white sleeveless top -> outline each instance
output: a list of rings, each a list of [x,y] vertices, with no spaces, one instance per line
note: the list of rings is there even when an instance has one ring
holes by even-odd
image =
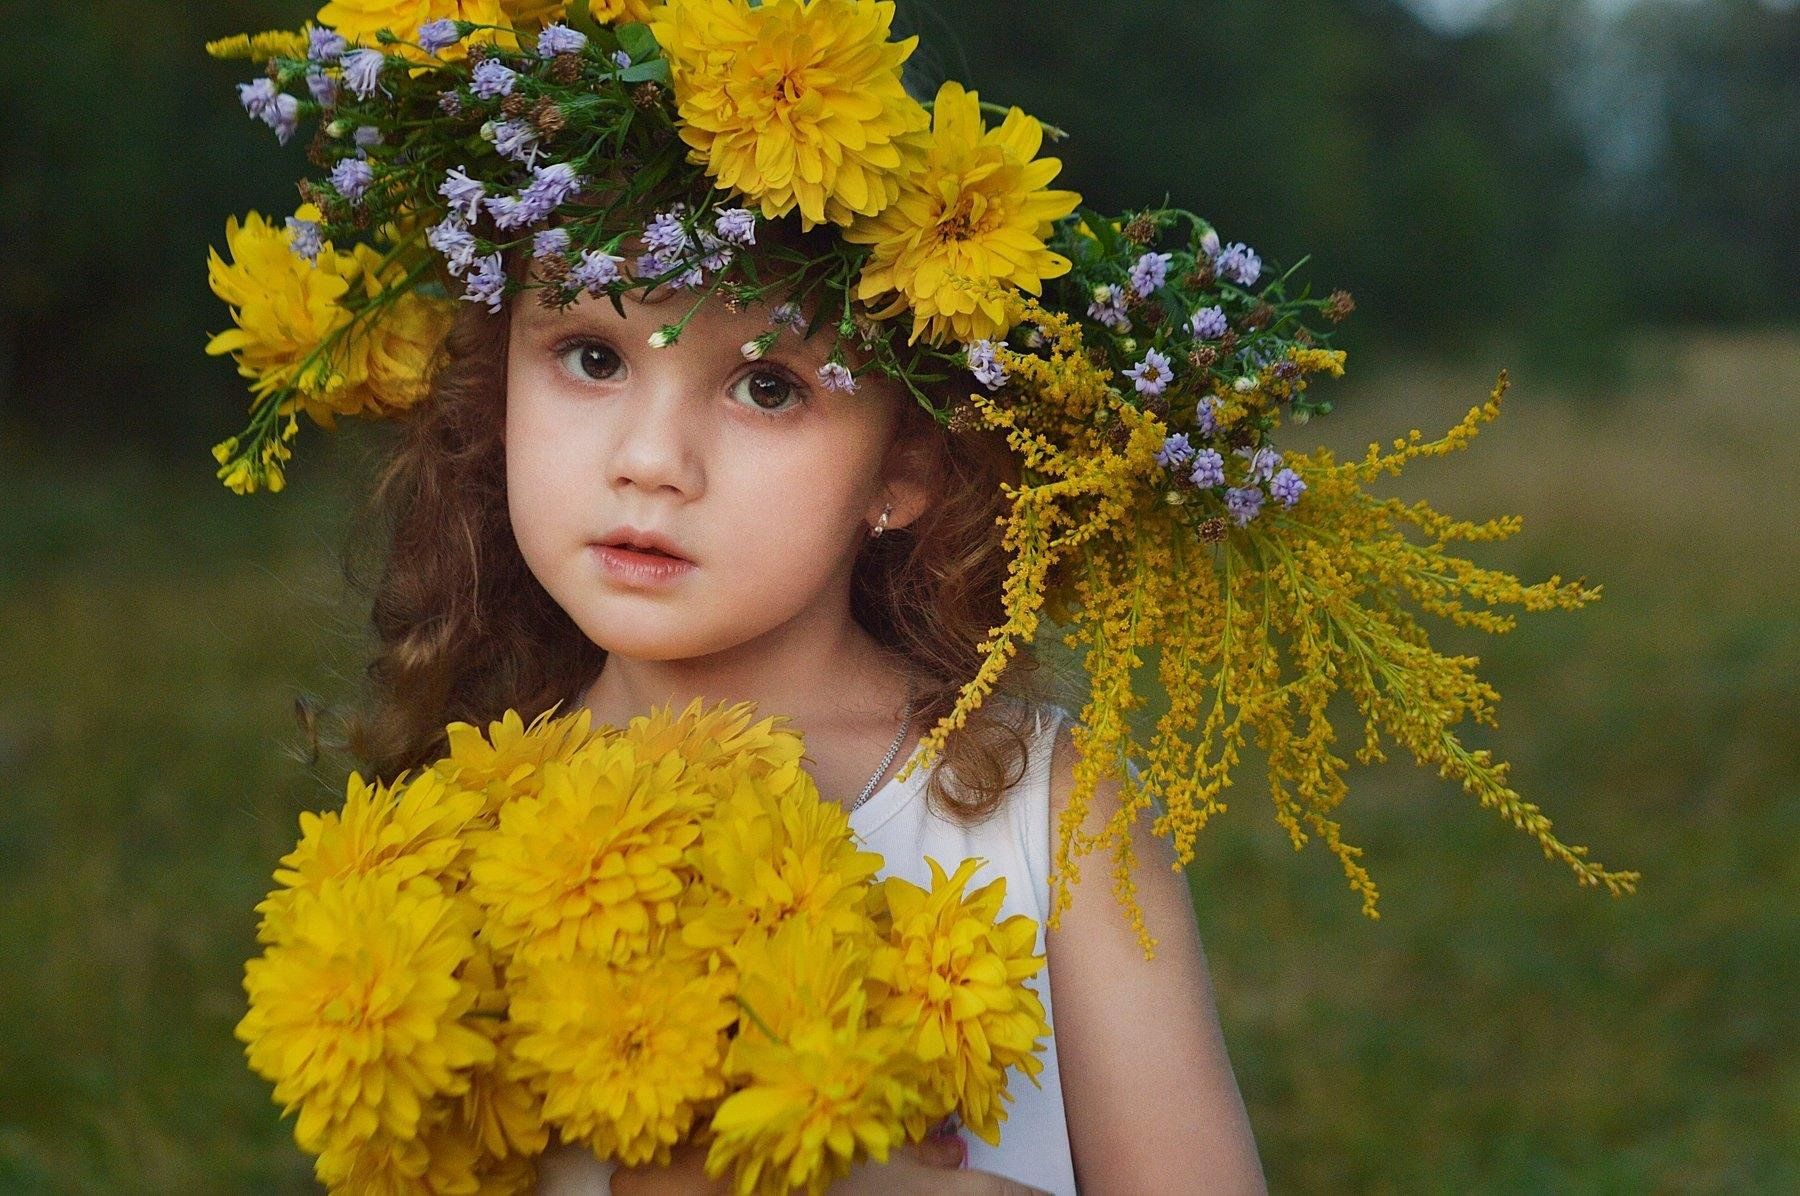
[[[865,849],[881,853],[886,863],[881,875],[893,875],[928,888],[931,882],[926,856],[934,857],[948,873],[968,856],[986,859],[969,884],[970,892],[1002,876],[1007,884],[1000,917],[1024,914],[1039,923],[1035,952],[1044,953],[1044,923],[1048,913],[1052,832],[1049,805],[1050,762],[1053,738],[1068,713],[1055,705],[1034,707],[1026,768],[993,815],[974,827],[954,823],[929,809],[924,792],[932,769],[919,768],[903,782],[891,780],[850,815],[850,824]],[[1043,1064],[1036,1086],[1018,1071],[1009,1075],[1007,1115],[1000,1125],[1000,1146],[992,1147],[965,1129],[961,1134],[969,1147],[968,1167],[993,1172],[1061,1196],[1076,1196],[1076,1189],[1054,1034],[1040,1054]],[[1030,980],[1054,1029],[1048,965]]]

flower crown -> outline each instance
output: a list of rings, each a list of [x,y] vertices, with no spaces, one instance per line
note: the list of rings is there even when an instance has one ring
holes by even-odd
[[[1362,762],[1382,759],[1382,731],[1528,832],[1587,883],[1629,892],[1637,874],[1608,871],[1560,841],[1485,751],[1466,750],[1452,729],[1465,716],[1491,723],[1497,694],[1473,674],[1471,658],[1437,654],[1401,600],[1464,625],[1505,632],[1513,618],[1466,604],[1576,609],[1600,592],[1555,576],[1534,586],[1445,553],[1448,542],[1501,539],[1519,529],[1516,517],[1471,524],[1370,494],[1363,485],[1417,457],[1459,450],[1497,413],[1507,379],[1440,440],[1416,432],[1356,462],[1283,454],[1274,434],[1332,409],[1307,393],[1311,376],[1344,372],[1328,330],[1354,308],[1345,291],[1318,298],[1251,250],[1188,211],[1160,206],[1106,219],[1052,184],[1062,165],[1039,150],[1061,132],[947,81],[926,104],[905,90],[900,74],[918,39],[893,40],[889,0],[612,0],[564,5],[533,0],[331,0],[307,28],[213,41],[209,54],[265,63],[264,76],[238,86],[243,107],[287,142],[307,117],[318,121],[300,208],[281,225],[255,214],[226,223],[228,259],[211,253],[208,277],[236,323],[206,348],[234,356],[254,395],[248,428],[214,448],[220,478],[237,493],[281,489],[302,412],[327,428],[341,415],[388,416],[424,400],[456,304],[500,305],[529,290],[550,307],[657,287],[690,294],[693,306],[650,338],[672,344],[707,298],[771,308],[770,329],[742,349],[755,359],[784,335],[833,337],[820,384],[850,392],[869,374],[893,378],[948,429],[1002,432],[1021,464],[1022,485],[1008,488],[1006,621],[984,641],[985,665],[923,744],[914,766],[929,762],[1050,616],[1093,682],[1076,734],[1081,760],[1058,842],[1055,913],[1066,906],[1080,853],[1110,844],[1118,893],[1133,907],[1131,825],[1149,807],[1186,864],[1251,734],[1265,753],[1276,814],[1298,848],[1313,831],[1334,851],[1373,916],[1377,891],[1330,814],[1346,790],[1325,703],[1346,688],[1366,717]],[[1151,648],[1169,705],[1145,745],[1126,721],[1145,701],[1138,675]],[[1107,775],[1126,781],[1122,806],[1101,835],[1080,830],[1095,786]],[[508,258],[529,254],[532,271],[508,271]]]

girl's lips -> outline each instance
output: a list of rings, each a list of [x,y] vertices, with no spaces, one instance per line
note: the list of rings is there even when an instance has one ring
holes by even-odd
[[[591,550],[609,575],[622,583],[639,586],[657,586],[672,583],[697,567],[689,560],[617,546],[591,545]]]

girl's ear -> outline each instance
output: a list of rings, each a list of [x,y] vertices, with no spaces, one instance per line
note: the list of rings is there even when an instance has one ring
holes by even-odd
[[[927,420],[905,419],[888,452],[882,469],[882,485],[878,493],[882,505],[893,504],[886,526],[890,529],[908,526],[924,515],[938,489],[940,452],[934,438],[942,434],[935,424]],[[871,525],[880,517],[879,507],[870,516]]]

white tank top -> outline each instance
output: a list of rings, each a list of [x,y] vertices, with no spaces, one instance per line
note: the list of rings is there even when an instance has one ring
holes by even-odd
[[[1000,917],[1024,914],[1038,922],[1037,953],[1044,953],[1044,922],[1048,913],[1052,830],[1049,806],[1050,759],[1054,736],[1068,713],[1055,705],[1034,707],[1024,776],[1006,791],[997,812],[976,826],[963,826],[930,810],[924,793],[932,769],[919,768],[903,782],[891,780],[850,815],[850,824],[865,849],[880,853],[886,862],[883,872],[929,888],[928,855],[950,873],[968,856],[988,861],[974,874],[968,892],[1004,876],[1007,885]],[[1007,1117],[1000,1125],[1000,1146],[992,1147],[965,1129],[961,1135],[969,1146],[969,1167],[999,1174],[1061,1196],[1077,1196],[1055,1042],[1053,1033],[1043,1052],[1037,1087],[1019,1072],[1009,1075]],[[1047,1021],[1054,1027],[1048,965],[1029,981],[1044,1004]]]

